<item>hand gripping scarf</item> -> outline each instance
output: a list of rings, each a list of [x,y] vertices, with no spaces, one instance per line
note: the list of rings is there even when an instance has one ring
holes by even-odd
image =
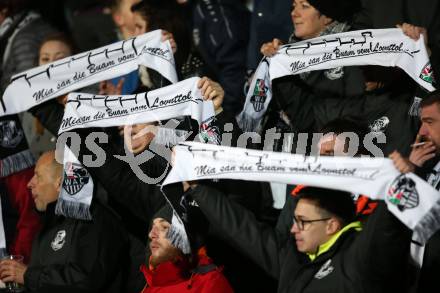
[[[19,113],[48,100],[95,83],[123,75],[137,69],[139,65],[144,65],[159,72],[173,84],[177,81],[173,54],[169,42],[161,42],[161,30],[156,30],[131,39],[122,41],[96,49],[58,60],[49,64],[37,67],[11,77],[11,82],[3,94],[4,109],[0,111],[0,116],[10,114]]]
[[[260,131],[260,124],[272,97],[271,84],[272,80],[283,76],[299,74],[316,70],[321,70],[345,66],[375,65],[386,66],[396,66],[402,69],[421,86],[427,90],[433,91],[433,73],[422,35],[417,42],[402,33],[401,29],[374,29],[354,31],[329,35],[282,46],[274,56],[269,58],[263,58],[256,71],[247,95],[243,111],[237,117],[238,122],[243,131]]]
[[[77,93],[69,94],[62,122],[58,134],[77,128],[106,127],[144,123],[148,123],[187,115],[198,121],[199,125],[203,128],[212,121],[215,115],[212,101],[204,101],[201,92],[197,85],[200,78],[194,77],[175,84],[145,93],[135,95],[117,96],[102,96]],[[89,208],[92,200],[93,190],[93,181],[86,170],[66,146],[64,154],[64,170],[63,189],[57,202],[56,213],[78,219],[91,219]],[[173,218],[173,224],[177,225],[182,220]],[[176,231],[182,231],[182,227],[176,225]],[[186,237],[174,237],[180,241]]]
[[[310,157],[285,153],[270,152],[203,144],[192,142],[184,142],[175,148],[175,165],[163,183],[165,185],[177,182],[207,179],[232,179],[273,182],[300,185],[307,185],[347,191],[353,193],[359,193],[374,199],[385,200],[389,210],[392,213],[417,234],[421,243],[425,243],[434,232],[440,228],[440,209],[439,192],[422,179],[412,173],[402,174],[397,171],[390,159],[382,158],[321,157]]]

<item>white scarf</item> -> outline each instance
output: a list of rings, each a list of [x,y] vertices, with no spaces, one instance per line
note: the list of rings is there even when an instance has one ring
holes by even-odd
[[[271,80],[288,75],[294,75],[306,72],[346,66],[376,65],[383,66],[396,66],[402,69],[421,86],[429,91],[433,91],[433,74],[426,48],[424,44],[423,36],[416,42],[404,34],[401,29],[374,29],[368,30],[353,31],[325,36],[282,46],[272,58],[263,58],[256,71],[246,98],[244,108],[237,118],[240,126],[244,131],[260,131],[260,123],[272,97],[271,90]]]
[[[56,215],[62,215],[71,218],[87,220],[91,220],[92,218],[90,211],[90,207],[92,199],[94,186],[92,178],[87,170],[78,160],[71,150],[67,146],[64,148],[63,165],[63,171],[62,186],[56,206],[55,211]]]
[[[66,131],[78,128],[103,127],[108,127],[133,124],[154,122],[186,115],[190,116],[201,124],[215,115],[213,105],[211,101],[207,102],[204,101],[200,90],[197,85],[200,78],[194,77],[166,87],[144,93],[134,95],[112,96],[103,96],[78,93],[73,93],[69,94],[62,122],[59,130],[59,134]]]
[[[177,75],[175,69],[174,58],[169,41],[161,42],[161,30],[156,30],[131,39],[122,41],[96,49],[65,58],[46,65],[37,67],[11,77],[11,82],[5,91],[3,98],[6,108],[2,113],[0,110],[0,116],[22,112],[45,101],[98,82],[120,76],[137,69],[139,65],[144,65],[157,71],[173,83],[177,82]]]
[[[62,122],[59,130],[60,134],[66,131],[78,128],[106,127],[154,122],[187,115],[198,121],[199,125],[209,125],[215,115],[214,108],[212,101],[204,101],[200,90],[197,85],[200,78],[194,77],[169,86],[138,95],[116,96],[101,96],[78,93],[69,94]],[[80,188],[80,183],[73,186],[79,189],[73,197],[67,190],[63,190],[60,194],[56,210],[57,214],[80,219],[92,219],[89,210],[93,192],[92,178],[87,175],[88,181],[92,184],[90,188]],[[66,145],[64,153],[69,155],[69,160],[64,159],[64,162],[75,162],[75,166],[81,170],[86,170],[76,158],[72,161],[72,154]],[[185,139],[184,135],[178,139]],[[135,174],[139,176],[134,168]]]
[[[310,157],[298,155],[203,144],[192,142],[187,142],[175,147],[175,165],[163,183],[165,185],[177,182],[207,179],[231,179],[274,182],[290,184],[301,184],[343,190],[353,193],[359,193],[374,199],[385,200],[389,210],[407,226],[417,232],[421,243],[425,243],[434,232],[440,228],[440,217],[437,217],[440,211],[439,192],[431,187],[428,183],[411,173],[403,175],[396,170],[391,160],[384,158],[319,157]]]

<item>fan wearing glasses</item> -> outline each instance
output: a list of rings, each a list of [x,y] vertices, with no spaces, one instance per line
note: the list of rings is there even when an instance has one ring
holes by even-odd
[[[345,192],[341,192],[312,187],[304,187],[298,194],[298,199],[293,218],[293,224],[290,231],[294,237],[298,252],[308,253],[309,257],[313,258],[327,251],[336,241],[341,235],[350,230],[359,231],[361,226],[360,222],[355,221],[355,206],[350,194]]]
[[[219,233],[278,281],[278,293],[320,292],[324,293],[381,292],[406,292],[407,286],[406,279],[410,239],[411,235],[410,230],[393,215],[388,210],[385,203],[381,201],[363,225],[357,220],[355,205],[350,193],[342,191],[308,186],[297,191],[296,202],[293,212],[293,220],[285,232],[271,227],[258,221],[253,214],[228,199],[224,194],[200,182],[192,182],[190,194],[210,222],[215,225]],[[291,231],[289,237],[284,237],[287,231]]]

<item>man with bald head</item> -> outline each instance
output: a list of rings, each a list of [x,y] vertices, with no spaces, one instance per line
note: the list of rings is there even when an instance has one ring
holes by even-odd
[[[23,284],[28,292],[122,292],[124,281],[123,271],[127,268],[123,265],[127,260],[127,237],[116,215],[95,200],[92,205],[92,221],[86,221],[63,217],[55,214],[55,206],[60,192],[63,187],[63,166],[55,160],[55,152],[51,151],[43,154],[38,161],[35,168],[35,174],[28,184],[35,202],[36,209],[43,214],[43,227],[33,244],[32,249],[31,260],[28,266],[14,261],[1,261],[0,266],[0,277],[2,281]]]
[[[54,153],[52,150],[51,152],[47,152],[42,155],[35,166],[34,175],[28,184],[28,188],[31,190],[32,194],[35,204],[37,210],[41,212],[45,212],[48,205],[49,204],[57,201],[61,186],[63,166],[57,162],[54,158]]]

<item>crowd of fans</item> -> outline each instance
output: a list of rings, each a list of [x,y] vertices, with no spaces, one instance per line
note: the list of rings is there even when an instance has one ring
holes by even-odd
[[[233,180],[211,180],[178,183],[163,187],[141,181],[127,163],[115,158],[127,150],[137,156],[148,149],[155,137],[153,130],[161,121],[100,129],[89,128],[73,131],[83,139],[95,130],[108,133],[109,143],[100,145],[107,155],[103,166],[86,167],[95,184],[91,209],[92,220],[75,219],[57,214],[55,208],[63,183],[63,165],[56,160],[57,137],[68,96],[63,95],[18,114],[0,117],[0,194],[6,246],[1,255],[23,255],[22,261],[3,258],[0,262],[0,285],[15,283],[22,292],[343,292],[436,292],[436,273],[440,263],[440,234],[438,230],[425,245],[412,241],[412,232],[388,210],[385,203],[347,192],[316,187]],[[204,99],[214,101],[215,127],[220,138],[227,125],[232,125],[232,145],[242,132],[235,118],[242,111],[252,75],[262,57],[274,56],[282,45],[359,29],[400,28],[412,40],[424,39],[433,70],[439,69],[440,39],[440,4],[433,0],[414,1],[342,0],[147,0],[59,1],[55,5],[62,6],[64,25],[51,21],[35,0],[0,0],[0,97],[4,93],[13,75],[79,53],[161,29],[163,42],[170,42],[179,81],[195,76],[202,77],[198,84]],[[440,191],[440,91],[427,92],[397,67],[353,66],[320,70],[277,78],[272,81],[273,98],[263,119],[262,131],[274,128],[285,140],[272,145],[270,151],[295,153],[302,133],[323,133],[317,145],[309,139],[303,154],[309,155],[315,146],[321,156],[347,156],[350,140],[340,141],[339,133],[354,133],[362,140],[371,132],[382,132],[387,142],[374,141],[385,157],[389,157],[401,173],[415,173]],[[171,84],[158,72],[142,65],[130,73],[83,88],[81,92],[104,95],[126,95],[148,92]],[[181,207],[191,250],[188,254],[172,242],[174,212],[182,215]],[[141,171],[157,179],[171,168],[168,158],[155,154],[151,159],[140,164]],[[198,130],[190,117],[177,117],[181,129]],[[373,156],[362,143],[353,156]],[[11,147],[8,140],[22,131],[23,141]],[[83,145],[79,152],[79,160],[92,153]],[[263,149],[263,143],[248,143],[247,148]],[[284,133],[296,135],[287,145]]]

